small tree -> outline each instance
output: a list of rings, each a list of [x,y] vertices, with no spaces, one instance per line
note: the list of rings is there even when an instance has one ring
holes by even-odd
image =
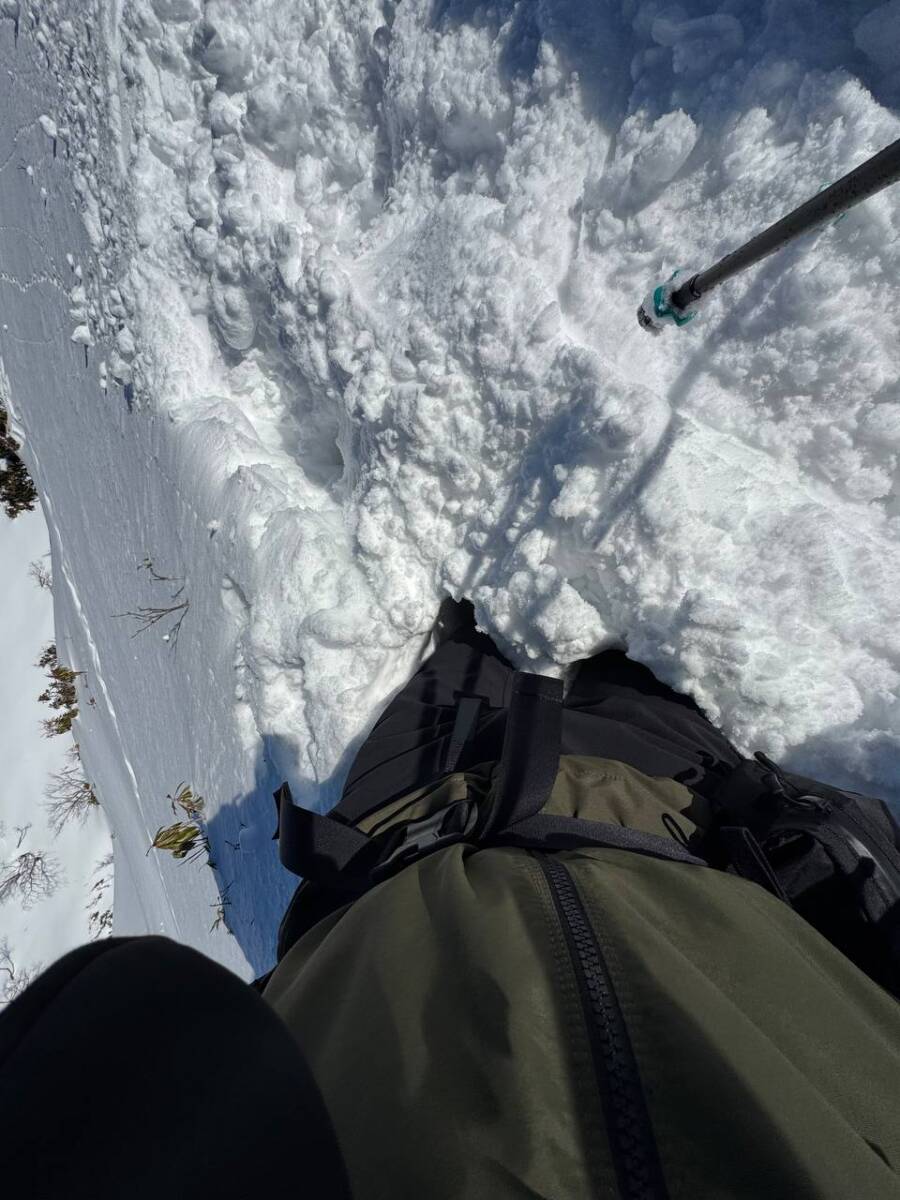
[[[50,643],[43,651],[37,665],[46,669],[50,685],[38,697],[39,701],[47,704],[55,710],[61,710],[57,716],[43,720],[42,725],[45,736],[53,736],[71,731],[73,720],[78,714],[75,680],[84,672],[76,672],[58,663],[55,643]]]
[[[44,590],[52,591],[52,576],[50,570],[39,560],[35,560],[29,564],[29,576],[37,583],[38,587]]]
[[[14,518],[24,511],[32,511],[35,507],[38,497],[32,481],[24,464],[18,454],[20,446],[10,435],[8,425],[8,412],[0,403],[0,500],[8,517]]]
[[[41,900],[46,899],[53,894],[60,882],[62,873],[58,860],[44,852],[28,852],[21,854],[0,866],[0,904],[18,895],[25,910]]]
[[[0,1002],[5,1003],[10,1002],[23,991],[42,969],[42,964],[38,963],[27,969],[19,969],[15,965],[8,941],[5,937],[0,943]]]
[[[44,797],[49,802],[44,806],[48,814],[48,822],[55,836],[59,835],[65,825],[72,821],[82,824],[91,810],[99,804],[92,785],[82,776],[79,748],[76,742],[67,753],[67,763],[63,768],[50,774]]]

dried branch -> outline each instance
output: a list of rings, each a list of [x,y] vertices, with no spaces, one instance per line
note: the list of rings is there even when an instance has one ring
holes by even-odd
[[[186,600],[180,604],[167,607],[141,607],[136,610],[120,614],[112,614],[116,617],[129,617],[138,621],[139,626],[131,638],[136,637],[166,617],[181,611],[181,616],[163,637],[163,640],[171,643],[173,647],[177,644],[181,626],[189,608],[190,601]]]
[[[181,587],[170,598],[175,599],[180,595],[184,588],[184,582],[183,578],[177,577],[170,577],[164,576],[156,572],[152,561],[148,555],[138,566],[138,570],[145,569],[155,581],[164,582],[173,582],[180,583]]]
[[[219,902],[210,905],[215,911],[215,917],[210,929],[210,933],[215,932],[225,921],[225,910],[232,902],[228,894],[233,885],[233,881],[226,886],[223,892],[221,892]],[[230,934],[227,924],[225,924],[226,929]]]

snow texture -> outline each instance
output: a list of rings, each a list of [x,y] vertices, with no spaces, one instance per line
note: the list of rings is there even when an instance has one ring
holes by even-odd
[[[72,363],[88,355],[96,410],[73,439],[103,459],[66,502],[87,506],[95,536],[75,557],[57,475],[64,448],[30,389],[20,402],[46,493],[62,524],[58,545],[84,616],[78,637],[105,680],[105,707],[90,734],[123,823],[129,885],[142,899],[128,918],[204,943],[165,863],[151,882],[143,853],[158,799],[188,771],[209,801],[217,886],[231,897],[228,920],[252,969],[267,964],[273,920],[290,884],[272,864],[270,788],[286,776],[301,802],[324,809],[337,798],[356,747],[425,651],[441,596],[471,596],[480,623],[521,669],[553,673],[603,647],[618,644],[696,700],[743,750],[762,749],[814,775],[896,797],[900,762],[900,357],[894,317],[900,303],[900,197],[890,189],[715,292],[689,327],[652,340],[636,327],[635,307],[648,288],[686,262],[702,268],[899,136],[895,4],[707,3],[428,0],[132,0],[96,9],[107,58],[89,41],[82,8],[22,3],[50,73],[65,83],[91,63],[53,112],[85,224],[83,296],[67,276]],[[162,573],[183,579],[192,604],[174,652],[151,634],[129,644],[108,614],[135,602],[123,572],[147,553]]]

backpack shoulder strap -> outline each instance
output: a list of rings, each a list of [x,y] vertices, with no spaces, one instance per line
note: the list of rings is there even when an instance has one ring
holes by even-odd
[[[535,674],[514,672],[511,701],[509,707],[497,782],[492,800],[478,834],[484,839],[497,830],[505,829],[540,812],[549,798],[558,770],[561,739],[563,692],[561,680]]]

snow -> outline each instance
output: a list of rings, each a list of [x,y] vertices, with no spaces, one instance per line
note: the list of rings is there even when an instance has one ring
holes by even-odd
[[[895,2],[860,15],[860,6],[635,3],[330,0],[135,0],[96,11],[103,45],[88,35],[92,7],[23,4],[19,40],[0,22],[5,67],[16,72],[27,55],[54,85],[39,101],[62,130],[71,159],[52,159],[25,82],[3,130],[50,191],[46,210],[22,171],[0,175],[28,235],[3,278],[1,345],[67,588],[56,603],[74,660],[94,673],[97,705],[79,732],[117,837],[116,930],[164,929],[247,974],[270,964],[274,925],[292,883],[273,858],[271,789],[286,776],[300,802],[325,809],[337,798],[356,747],[422,655],[442,595],[471,596],[480,622],[521,669],[553,672],[605,645],[623,645],[669,683],[692,694],[743,750],[762,749],[815,776],[900,797],[900,644],[898,640],[900,357],[893,317],[900,300],[900,195],[890,189],[712,294],[691,326],[651,340],[634,321],[640,297],[679,266],[705,266],[899,136],[900,79],[883,46],[897,23]],[[215,872],[144,854],[180,779],[206,797]],[[191,603],[175,645],[168,625],[131,640],[122,613],[170,596],[182,582]],[[209,930],[209,910],[224,891],[231,933]],[[32,371],[21,346],[40,327],[44,360]],[[29,308],[19,292],[38,270],[48,277]],[[66,208],[74,191],[84,228],[76,232]],[[175,585],[138,569],[145,555]],[[79,294],[62,262],[83,268]]]

